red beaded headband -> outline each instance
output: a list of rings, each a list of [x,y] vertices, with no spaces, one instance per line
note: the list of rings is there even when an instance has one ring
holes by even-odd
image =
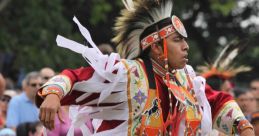
[[[172,24],[167,26],[163,28],[157,32],[154,32],[147,36],[141,40],[141,44],[142,50],[144,50],[152,44],[159,41],[160,40],[168,36],[177,31],[180,34],[184,37],[187,37],[187,34],[185,29],[182,23],[178,17],[174,16],[172,16]]]

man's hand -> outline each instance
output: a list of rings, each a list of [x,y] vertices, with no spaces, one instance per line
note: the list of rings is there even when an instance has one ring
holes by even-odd
[[[245,129],[241,132],[240,136],[255,136],[255,134],[253,130],[254,129],[248,128],[246,129]]]
[[[47,95],[40,107],[40,112],[39,116],[40,120],[46,128],[50,130],[54,129],[54,122],[56,113],[58,113],[58,116],[61,122],[65,122],[61,119],[60,112],[60,110],[61,106],[59,97],[57,96],[59,95],[54,94],[50,94],[48,95]]]

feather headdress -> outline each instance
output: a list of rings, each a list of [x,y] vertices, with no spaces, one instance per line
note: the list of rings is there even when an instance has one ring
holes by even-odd
[[[123,0],[123,2],[126,8],[121,11],[121,16],[117,18],[114,29],[115,33],[115,37],[111,40],[117,45],[117,50],[121,56],[121,57],[129,59],[135,58],[139,56],[142,50],[146,48],[140,46],[141,44],[141,36],[146,29],[162,20],[166,19],[170,19],[169,23],[172,25],[172,21],[171,19],[173,7],[173,0]],[[176,28],[176,32],[181,30]],[[184,28],[183,33],[187,33],[186,32]],[[156,32],[160,30],[159,28],[159,30],[155,30],[155,33]],[[150,34],[154,32],[150,31],[151,32],[147,34]],[[159,32],[158,32],[158,37],[159,35],[160,37]],[[155,37],[151,37],[151,39],[153,38]]]
[[[240,41],[236,40],[231,41],[228,45],[227,44],[219,54],[213,63],[209,64],[208,63],[204,66],[198,66],[197,69],[199,74],[206,78],[210,78],[211,77],[216,76],[222,79],[227,79],[231,78],[235,76],[239,73],[242,72],[246,72],[251,70],[251,67],[242,65],[240,66],[236,66],[234,62],[233,64],[233,60],[237,57],[237,55],[245,49],[248,43],[248,39],[245,39]]]

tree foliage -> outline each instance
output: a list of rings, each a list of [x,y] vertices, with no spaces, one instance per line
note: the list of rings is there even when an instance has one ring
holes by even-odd
[[[11,0],[0,13],[1,17],[0,24],[0,53],[14,56],[13,63],[8,67],[9,71],[16,71],[24,67],[27,71],[36,70],[44,66],[49,66],[58,71],[67,67],[75,68],[86,64],[82,57],[65,49],[62,49],[56,46],[55,40],[57,33],[77,41],[83,43],[83,38],[74,24],[72,18],[75,14],[83,25],[87,26],[91,33],[94,40],[97,44],[104,43],[109,43],[113,35],[112,29],[115,19],[119,14],[120,9],[123,7],[121,0],[115,0],[111,1],[103,0],[62,0],[53,0],[49,1],[43,0]],[[255,0],[248,1],[236,0],[207,0],[185,1],[175,0],[174,7],[174,13],[182,18],[188,32],[189,37],[188,40],[190,48],[190,63],[195,66],[203,64],[206,61],[210,61],[216,55],[218,50],[222,49],[226,43],[234,38],[252,37],[249,47],[246,53],[241,55],[240,62],[254,66],[255,70],[259,68],[259,65],[256,59],[259,54],[258,40],[258,23],[251,23],[252,20],[258,19],[258,14],[259,2]]]

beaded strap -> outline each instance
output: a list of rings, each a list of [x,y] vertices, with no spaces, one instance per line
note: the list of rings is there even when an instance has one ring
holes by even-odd
[[[248,128],[253,129],[253,127],[247,119],[242,118],[238,118],[238,120],[237,118],[233,125],[234,128],[235,126],[234,131],[235,131],[239,134],[241,134],[242,131]]]
[[[39,96],[44,97],[49,94],[57,94],[61,100],[62,98],[62,97],[68,94],[71,89],[71,83],[69,77],[68,77],[64,75],[58,75],[51,78],[51,79],[42,86],[38,92]]]
[[[49,85],[47,86],[46,86],[43,88],[41,93],[40,96],[44,97],[50,94],[54,94],[59,95],[57,96],[61,99],[63,97],[64,93],[65,92],[61,89],[62,88],[57,85]]]

